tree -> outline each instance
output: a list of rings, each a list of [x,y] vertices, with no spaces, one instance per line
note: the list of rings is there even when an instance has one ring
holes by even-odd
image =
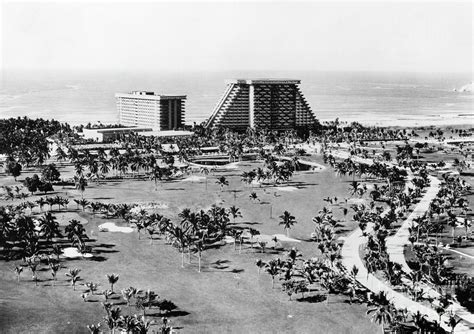
[[[393,308],[391,304],[385,304],[383,305],[379,305],[373,308],[368,310],[367,313],[368,315],[372,313],[373,313],[372,317],[372,321],[373,321],[382,325],[383,332],[385,330],[385,326],[386,324],[390,324],[392,323],[394,314],[393,313]]]
[[[198,253],[198,272],[201,272],[201,266],[202,252],[204,249],[204,236],[201,236],[199,239],[194,242],[194,246],[195,246]]]
[[[75,287],[77,282],[80,278],[79,273],[81,270],[82,269],[74,268],[70,268],[68,273],[65,273],[66,276],[68,276],[74,291],[75,291]]]
[[[82,242],[87,236],[85,232],[85,228],[84,227],[78,220],[72,219],[66,227],[65,230],[67,237],[71,242],[77,241],[81,241]]]
[[[225,186],[229,186],[229,183],[225,176],[221,176],[217,179],[216,183],[220,186],[221,190],[222,192],[224,187]]]
[[[20,282],[20,276],[23,270],[23,267],[21,266],[14,266],[16,267],[12,270],[16,273],[17,279],[17,281]]]
[[[185,249],[188,243],[188,237],[185,230],[178,226],[174,226],[170,231],[174,239],[174,243],[179,249],[181,253],[182,260],[181,263],[181,267],[184,268],[184,255]]]
[[[233,223],[235,224],[235,218],[240,217],[242,217],[242,215],[239,208],[238,208],[234,205],[229,208],[229,212],[233,219]]]
[[[150,177],[153,181],[154,179],[155,188],[155,192],[157,189],[157,181],[162,179],[164,175],[163,169],[161,169],[158,165],[154,165],[156,166],[153,166],[152,171]]]
[[[40,211],[42,211],[43,210],[43,206],[48,203],[46,201],[43,197],[41,197],[37,200],[36,201],[36,202],[39,206],[40,207]]]
[[[41,183],[41,182],[37,174],[35,174],[30,178],[31,177],[26,177],[24,183],[24,184],[27,188],[32,194],[37,191]]]
[[[260,271],[262,267],[263,269],[266,265],[266,263],[260,259],[257,259],[255,262],[256,265],[258,269],[258,275],[260,275]]]
[[[453,312],[450,312],[449,315],[448,321],[446,321],[446,325],[447,323],[451,328],[451,334],[454,334],[455,327],[460,323],[462,319],[457,317],[456,316]]]
[[[51,241],[54,237],[62,237],[59,227],[59,224],[54,216],[49,212],[46,212],[39,220],[40,228],[43,235],[46,239],[47,241]]]
[[[208,168],[207,167],[203,167],[200,169],[200,173],[204,174],[205,176],[205,189],[207,192],[207,176],[209,173],[210,172]]]
[[[251,194],[249,196],[250,200],[255,201],[253,202],[257,201],[260,201],[256,192],[251,192]]]
[[[45,195],[47,192],[51,192],[54,191],[52,184],[49,182],[42,182],[38,184],[38,190],[44,193]]]
[[[15,181],[17,181],[17,177],[21,175],[22,167],[19,163],[13,160],[7,162],[6,166],[5,171],[7,174],[11,174],[14,178]]]
[[[281,220],[279,224],[284,226],[287,236],[289,236],[289,230],[293,224],[294,225],[296,222],[295,217],[291,215],[288,211],[284,211],[283,215],[279,216]]]
[[[29,269],[30,269],[32,273],[32,277],[35,282],[35,286],[38,286],[38,277],[37,272],[38,262],[35,261],[35,259],[30,259],[29,261],[28,259],[28,263]]]
[[[108,281],[111,286],[111,290],[112,294],[114,292],[113,287],[114,289],[114,285],[119,279],[119,275],[117,275],[113,273],[114,274],[108,274],[106,275],[108,279]]]
[[[275,276],[279,274],[279,268],[278,261],[274,259],[272,260],[270,260],[266,265],[266,271],[272,278],[272,290],[274,287],[274,280]]]
[[[109,173],[110,169],[110,162],[107,160],[104,159],[99,161],[99,169],[103,176],[107,175]]]
[[[96,324],[98,325],[93,324],[91,325],[87,325],[87,327],[90,333],[93,334],[99,334],[101,333],[100,328],[100,323]]]
[[[53,285],[56,280],[57,276],[57,273],[60,269],[61,268],[60,263],[54,261],[50,261],[49,265],[50,267],[51,273],[53,277]]]
[[[448,225],[451,226],[452,230],[452,240],[454,244],[455,236],[455,230],[457,226],[457,218],[455,214],[454,214],[449,210],[448,212],[447,210],[448,218]]]
[[[75,175],[74,178],[75,188],[79,191],[81,192],[81,197],[83,200],[83,194],[87,185],[87,181],[86,180],[82,175],[80,176]]]
[[[49,182],[58,181],[60,178],[60,173],[56,167],[55,164],[50,164],[43,168],[42,173],[42,179]]]

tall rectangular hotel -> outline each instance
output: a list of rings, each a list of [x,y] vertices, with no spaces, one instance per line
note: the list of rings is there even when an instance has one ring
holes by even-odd
[[[117,107],[119,114],[120,124],[128,126],[151,127],[156,131],[167,130],[172,130],[182,128],[184,124],[184,107],[185,95],[158,95],[153,92],[145,91],[133,91],[130,93],[119,93],[115,94]]]

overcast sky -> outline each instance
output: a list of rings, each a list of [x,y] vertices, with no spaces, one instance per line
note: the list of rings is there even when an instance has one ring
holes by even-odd
[[[343,70],[471,72],[473,52],[472,2],[446,2],[441,3],[387,2],[380,4],[373,2],[301,2],[191,3],[110,3],[95,4],[87,3],[2,3],[2,39],[1,52],[3,68],[49,69],[107,69],[138,70],[142,69],[179,71],[190,70]]]

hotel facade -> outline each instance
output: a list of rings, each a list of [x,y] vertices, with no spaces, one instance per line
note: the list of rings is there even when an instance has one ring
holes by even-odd
[[[154,131],[173,130],[184,127],[184,107],[185,95],[158,95],[153,92],[145,91],[133,91],[130,93],[119,93],[115,94],[119,119],[121,125],[139,127],[151,127]]]
[[[311,128],[317,121],[302,93],[299,88],[300,80],[286,80],[264,79],[252,80],[242,79],[228,80],[226,89],[205,126],[209,128],[223,127],[239,131],[243,131],[248,128],[261,129],[286,130],[306,128]]]

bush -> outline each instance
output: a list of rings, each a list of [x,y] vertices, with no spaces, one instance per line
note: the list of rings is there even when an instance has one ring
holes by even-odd
[[[455,289],[455,294],[457,299],[461,305],[467,308],[469,312],[474,312],[474,281],[470,280],[458,286]]]

